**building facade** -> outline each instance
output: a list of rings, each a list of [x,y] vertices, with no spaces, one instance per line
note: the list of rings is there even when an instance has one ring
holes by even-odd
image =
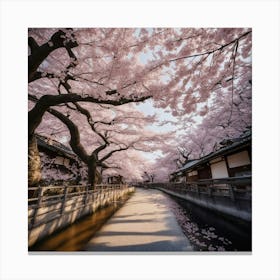
[[[86,167],[79,159],[71,149],[59,142],[50,138],[45,137],[41,135],[36,135],[38,148],[41,162],[41,180],[40,184],[59,184],[63,182],[67,182],[70,184],[78,184],[86,180]]]
[[[222,147],[218,150],[207,155],[199,159],[191,160],[181,168],[172,173],[171,177],[173,181],[181,182],[183,181],[188,182],[192,182],[201,180],[206,179],[222,179],[226,178],[235,177],[251,176],[252,165],[251,154],[251,133],[246,133],[243,137],[232,139],[225,141],[221,142]]]

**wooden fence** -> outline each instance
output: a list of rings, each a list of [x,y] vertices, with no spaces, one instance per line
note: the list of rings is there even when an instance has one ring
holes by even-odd
[[[238,177],[215,179],[207,179],[198,181],[190,182],[166,183],[165,184],[161,183],[149,183],[145,185],[152,188],[160,188],[165,189],[176,192],[182,194],[194,193],[199,194],[204,194],[209,196],[226,197],[230,197],[233,201],[237,199],[251,200],[252,193],[251,182],[251,176],[246,176],[242,177]]]
[[[210,179],[193,182],[163,183],[149,183],[138,185],[147,188],[154,188],[165,192],[171,195],[193,203],[197,205],[238,220],[240,221],[251,222],[252,214],[252,197],[251,176],[244,177],[227,178],[217,179]]]

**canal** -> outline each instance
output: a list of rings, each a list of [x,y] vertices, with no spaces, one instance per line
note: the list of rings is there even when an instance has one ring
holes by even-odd
[[[182,199],[170,197],[169,202],[169,206],[172,212],[175,214],[176,218],[184,233],[189,239],[196,251],[245,251],[247,252],[252,250],[252,236],[251,223],[247,223],[236,220],[230,219],[228,217],[220,215]]]
[[[163,193],[161,194],[165,197],[164,202],[167,207],[174,215],[183,232],[190,242],[195,251],[251,251],[251,225],[247,224],[243,224],[237,221],[232,221],[188,202],[184,200],[172,197]],[[29,251],[83,251],[87,244],[118,209],[122,207],[129,198],[127,195],[123,200],[116,202],[112,205],[82,219],[68,227],[58,232],[29,248]],[[157,204],[162,203],[162,199],[158,198]]]

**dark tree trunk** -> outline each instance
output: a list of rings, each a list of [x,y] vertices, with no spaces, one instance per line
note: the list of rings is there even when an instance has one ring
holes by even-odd
[[[34,134],[29,138],[28,143],[28,185],[31,186],[38,184],[41,179],[41,165],[39,153],[37,145],[37,140]]]
[[[88,164],[88,184],[92,186],[96,185],[95,184],[96,176],[96,163],[93,161],[89,161]]]
[[[91,160],[87,163],[88,169],[88,184],[92,186],[96,186],[94,185],[99,184],[102,182],[102,177],[100,173],[98,172],[97,168],[97,164],[95,160]]]

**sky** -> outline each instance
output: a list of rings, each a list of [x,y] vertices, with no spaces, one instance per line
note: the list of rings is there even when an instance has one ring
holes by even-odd
[[[150,99],[136,105],[137,108],[146,115],[146,116],[155,114],[157,115],[159,120],[162,121],[176,121],[176,118],[172,116],[172,114],[166,112],[162,109],[158,108],[155,108],[153,104],[153,101]],[[159,126],[158,123],[154,123],[153,125],[149,125],[149,127],[153,130],[160,132],[168,132],[174,130],[176,127],[171,124],[166,124],[162,126]]]

